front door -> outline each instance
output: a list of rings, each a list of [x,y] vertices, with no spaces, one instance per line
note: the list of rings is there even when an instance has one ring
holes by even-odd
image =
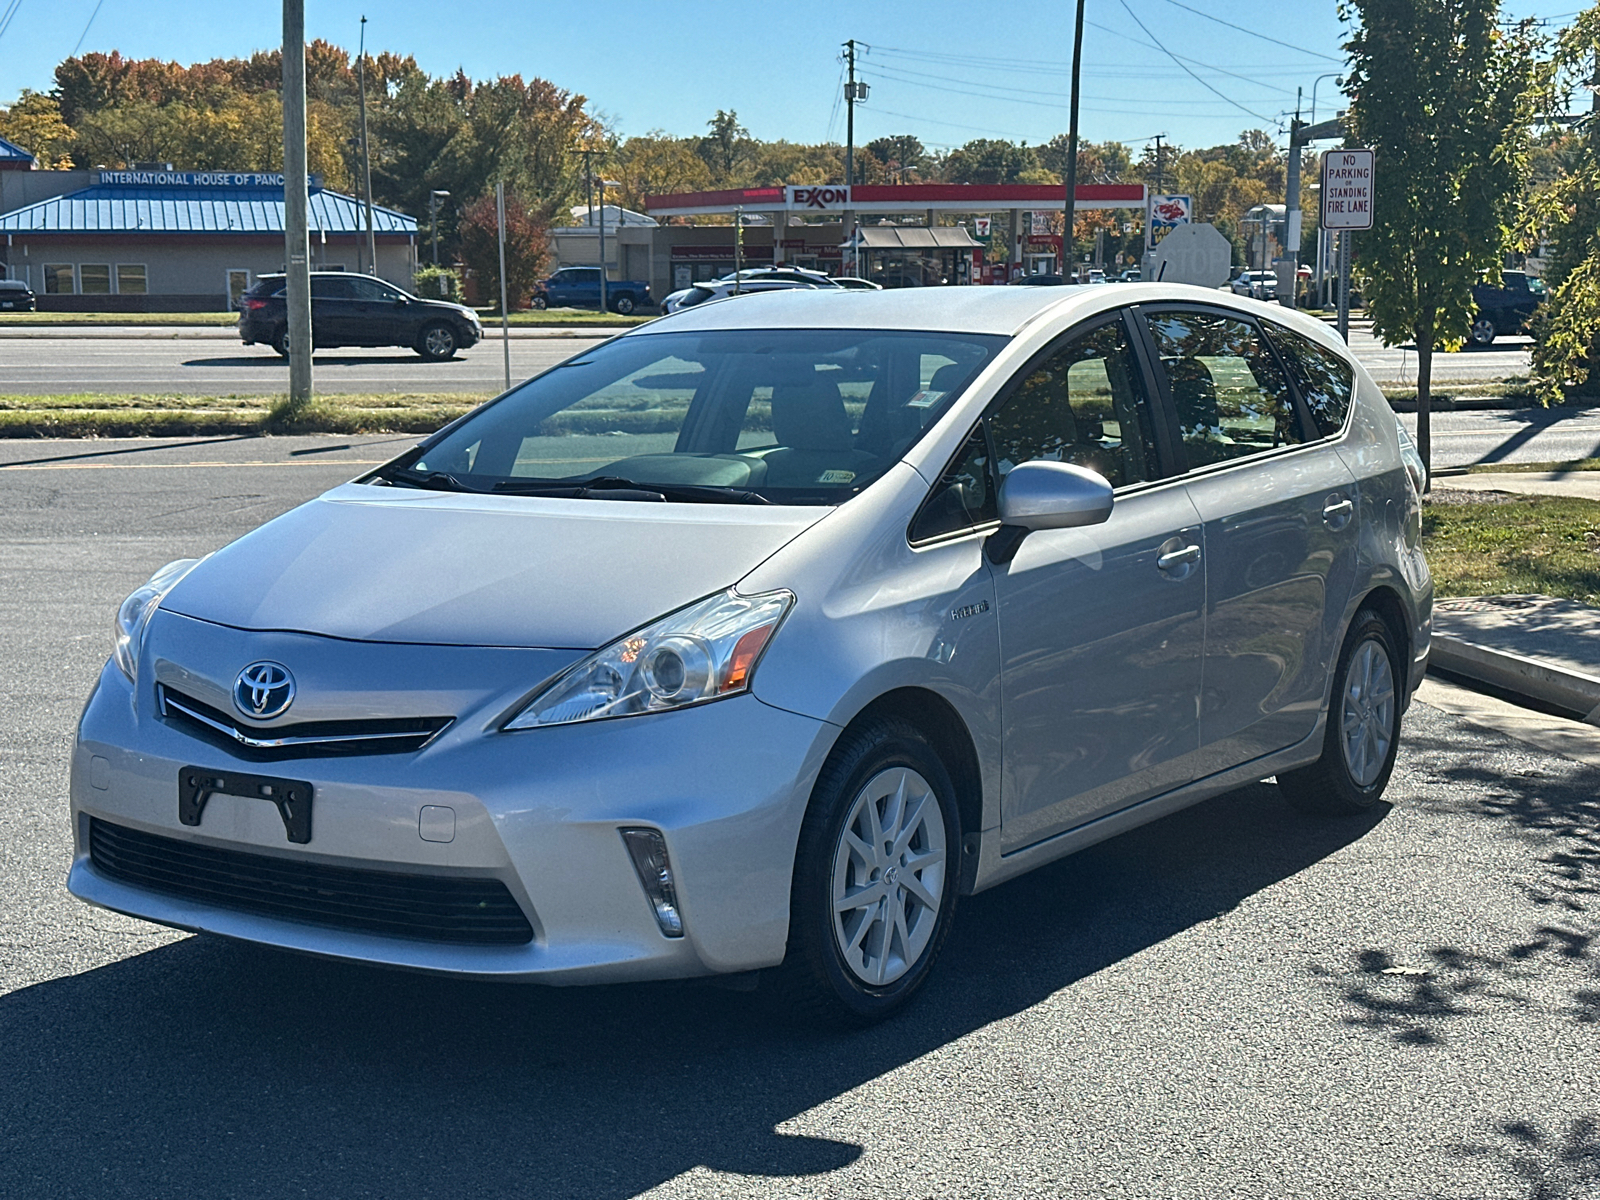
[[[415,341],[415,332],[407,329],[412,313],[397,290],[378,280],[363,275],[351,275],[347,281],[352,296],[350,344],[373,346],[404,345]]]
[[[1197,713],[1203,646],[1206,565],[1200,554],[1200,522],[1181,480],[1169,478],[1156,451],[1152,409],[1128,324],[1119,315],[1093,329],[1074,333],[1025,370],[987,421],[997,475],[1035,458],[1075,463],[1102,474],[1115,488],[1114,512],[1102,525],[1031,533],[1010,562],[995,566],[1002,655],[1004,849],[1015,850],[1193,779],[1199,740]]]
[[[1188,462],[1188,492],[1204,523],[1204,549],[1207,560],[1207,634],[1200,722],[1204,773],[1220,771],[1297,743],[1313,732],[1338,655],[1344,607],[1354,585],[1358,529],[1356,480],[1293,397],[1283,365],[1254,322],[1235,313],[1189,307],[1182,310],[1144,310]]]

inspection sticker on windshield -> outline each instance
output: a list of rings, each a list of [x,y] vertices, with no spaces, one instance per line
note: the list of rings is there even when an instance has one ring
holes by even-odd
[[[823,484],[847,484],[853,481],[856,475],[853,471],[834,469],[824,471],[816,482]]]
[[[942,391],[921,390],[907,401],[907,406],[911,407],[924,408],[931,406],[939,402],[946,393]]]

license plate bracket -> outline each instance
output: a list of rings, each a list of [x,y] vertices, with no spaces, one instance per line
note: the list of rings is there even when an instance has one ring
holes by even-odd
[[[311,839],[311,825],[313,790],[310,782],[191,766],[186,766],[178,773],[179,820],[186,825],[199,827],[208,798],[218,794],[265,800],[275,805],[284,824],[288,841],[306,845]]]

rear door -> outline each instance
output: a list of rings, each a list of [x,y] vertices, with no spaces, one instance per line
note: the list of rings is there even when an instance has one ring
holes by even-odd
[[[348,278],[342,275],[322,274],[311,277],[311,309],[314,346],[323,347],[354,344],[354,304]]]
[[[1344,609],[1354,583],[1358,534],[1356,481],[1318,429],[1290,381],[1285,365],[1254,320],[1231,311],[1188,305],[1141,308],[1176,440],[1186,466],[1187,492],[1204,525],[1206,572],[1206,642],[1199,718],[1203,775],[1220,771],[1294,744],[1313,733],[1339,649]]]

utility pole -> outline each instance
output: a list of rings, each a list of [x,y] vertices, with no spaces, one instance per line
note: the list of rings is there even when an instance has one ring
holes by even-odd
[[[449,198],[451,194],[448,190],[435,189],[430,191],[430,226],[432,246],[432,266],[438,268],[438,239],[437,218],[440,198]]]
[[[610,181],[602,179],[598,181],[600,185],[599,242],[600,275],[599,282],[599,294],[600,312],[603,314],[608,311],[608,278],[605,236],[605,190]]]
[[[289,361],[289,409],[296,412],[309,404],[312,396],[312,341],[309,266],[305,64],[304,49],[304,0],[283,0],[282,97],[284,145],[285,263]]]
[[[1156,169],[1155,194],[1162,194],[1164,181],[1162,149],[1162,142],[1165,135],[1153,135],[1156,149]]]
[[[506,235],[504,189],[504,181],[496,181],[496,194],[499,268],[499,282],[502,316],[502,335],[505,390],[509,391],[511,386],[508,319],[508,292],[506,278],[505,241]]]
[[[376,277],[378,273],[376,262],[374,220],[370,171],[370,160],[366,113],[364,77],[364,35],[367,18],[363,15],[360,19],[361,24],[360,47],[358,54],[358,72],[360,107],[360,131],[363,165],[366,230],[369,272]]]
[[[1071,71],[1068,158],[1065,183],[1064,223],[1060,272],[1063,280],[1067,280],[1068,264],[1074,257],[1074,240],[1078,145],[1081,53],[1083,37],[1085,0],[1077,0],[1075,28]]]
[[[853,151],[854,133],[853,118],[855,103],[866,99],[869,89],[865,83],[858,83],[855,78],[857,42],[851,38],[844,45],[846,53],[847,79],[845,86],[845,96],[847,107],[847,139],[845,168],[846,172],[845,185],[848,193],[853,187]],[[859,275],[859,249],[856,245],[856,221],[853,200],[848,202],[844,217],[845,222],[846,244],[850,246],[852,275]]]
[[[594,220],[592,185],[593,181],[591,159],[594,152],[591,148],[586,147],[579,152],[583,156],[584,166],[584,176],[587,216],[588,223],[592,225]]]

